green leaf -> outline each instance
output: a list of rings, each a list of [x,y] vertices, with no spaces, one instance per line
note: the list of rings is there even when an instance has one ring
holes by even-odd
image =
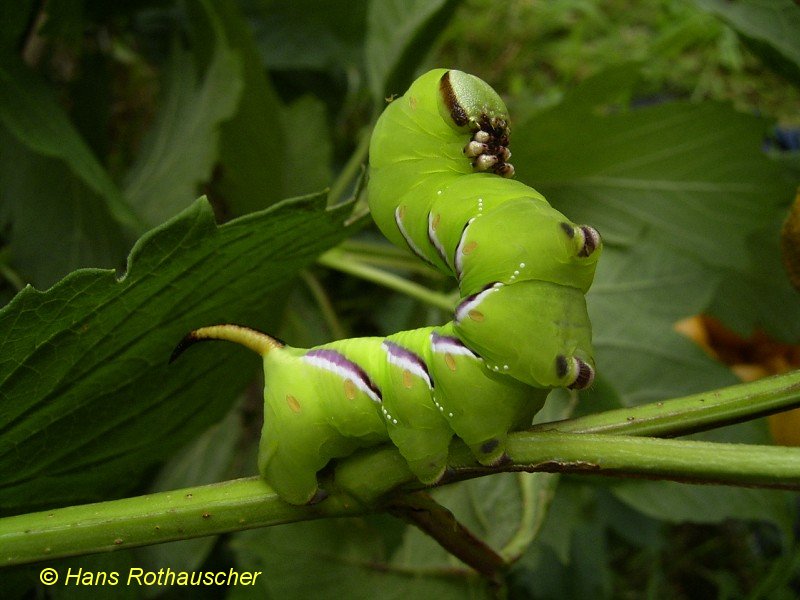
[[[371,0],[368,11],[368,27],[365,47],[367,76],[376,106],[383,107],[386,96],[403,93],[423,59],[459,4],[458,0]]]
[[[436,556],[432,558],[420,548],[399,549],[387,565],[387,544],[382,538],[387,526],[384,519],[328,519],[324,521],[298,523],[237,534],[232,543],[239,568],[264,571],[265,577],[258,580],[262,591],[275,598],[363,598],[386,599],[403,597],[422,598],[462,599],[466,597],[485,597],[486,585],[468,571],[456,571],[458,563],[429,538],[419,535],[420,540],[428,544]],[[406,532],[417,532],[408,526]]]
[[[119,223],[135,231],[140,229],[141,221],[130,209],[115,184],[77,132],[42,80],[16,60],[8,60],[0,64],[0,86],[5,91],[0,96],[0,123],[24,145],[34,152],[63,161],[84,184],[105,201],[106,208]]]
[[[518,585],[529,578],[530,582],[526,587],[532,592],[547,598],[609,598],[612,575],[606,531],[606,515],[598,509],[595,491],[567,480],[559,488],[538,543],[533,545],[520,561],[517,574]]]
[[[695,0],[695,4],[705,11],[715,14],[736,30],[763,59],[777,71],[792,80],[795,85],[800,85],[800,7],[791,0],[771,0],[767,2],[756,0],[739,0],[735,2],[720,0]]]
[[[233,115],[242,89],[239,60],[235,54],[218,40],[212,60],[200,85],[196,82],[195,67],[190,54],[175,47],[167,76],[167,89],[155,124],[143,141],[138,158],[125,178],[125,195],[144,221],[152,226],[157,225],[189,205],[196,196],[199,184],[210,178],[212,168],[217,158],[220,123]]]
[[[325,188],[331,181],[332,146],[326,116],[325,106],[320,100],[312,96],[305,96],[281,110],[282,120],[284,127],[285,148],[280,160],[284,163],[283,180],[283,188],[287,196],[304,194]]]
[[[23,37],[32,18],[32,11],[35,5],[34,0],[19,0],[15,2],[8,2],[0,3],[0,55],[4,56],[15,54],[21,47],[23,43]]]
[[[88,266],[113,268],[121,264],[129,247],[127,238],[120,225],[108,211],[105,199],[72,172],[66,162],[33,152],[0,127],[0,225],[9,227],[10,262],[17,273],[26,281],[43,290],[75,269]]]
[[[686,522],[713,524],[730,519],[768,521],[774,523],[785,533],[791,534],[793,519],[790,508],[792,496],[786,492],[717,486],[695,486],[670,482],[635,482],[625,481],[612,486],[613,494],[623,502],[650,517],[675,523]]]
[[[698,267],[694,260],[676,253],[670,255],[661,245],[641,239],[628,248],[620,249],[611,245],[605,246],[594,284],[587,297],[592,326],[598,372],[617,390],[624,405],[634,405],[678,396],[735,383],[735,378],[725,367],[713,361],[695,344],[675,331],[674,324],[683,318],[701,312],[709,302],[713,291],[713,275]]]
[[[756,232],[746,241],[751,254],[747,261],[723,273],[722,281],[709,308],[710,312],[725,322],[727,326],[745,337],[752,335],[756,327],[764,330],[777,339],[795,345],[800,339],[800,299],[780,261],[776,260],[780,253],[780,229],[783,219],[777,217],[773,223]],[[735,303],[729,300],[735,298]]]
[[[776,221],[792,192],[779,166],[762,154],[763,121],[718,104],[670,104],[605,116],[574,100],[530,119],[514,129],[513,151],[517,172],[574,221],[593,224],[603,236],[606,246],[589,299],[599,371],[618,389],[626,405],[661,399],[732,383],[732,376],[691,343],[673,331],[674,322],[722,303],[746,312],[752,325],[762,320],[761,309],[747,304],[742,295],[721,294],[720,283],[732,272],[741,272],[752,259],[751,235]],[[780,268],[777,253],[760,266]],[[793,317],[800,322],[800,303],[786,308]]]
[[[113,271],[84,270],[73,273],[44,294],[27,287],[0,314],[0,506],[6,512],[122,494],[138,482],[136,477],[222,417],[260,362],[255,356],[246,357],[238,348],[209,345],[194,350],[171,367],[165,364],[174,346],[189,330],[217,322],[236,322],[263,329],[276,327],[287,280],[351,231],[342,226],[349,206],[325,212],[323,195],[289,201],[217,227],[208,204],[201,200],[169,222],[145,235],[132,249],[126,274],[118,279]]]
[[[367,0],[328,0],[321,11],[318,0],[295,0],[291,2],[250,2],[252,19],[256,29],[255,35],[260,53],[269,69],[275,71],[313,71],[326,72],[335,77],[340,77],[345,73],[352,73],[361,66],[364,34],[366,28]]]
[[[296,134],[304,132],[306,127],[297,127],[297,122],[282,118],[282,104],[268,79],[252,33],[235,1],[227,0],[220,2],[188,3],[187,8],[193,28],[195,53],[200,56],[203,64],[209,62],[215,50],[224,40],[238,56],[241,63],[242,93],[234,115],[221,126],[219,145],[220,179],[218,184],[227,209],[235,216],[266,208],[285,197],[297,195],[296,191],[289,191],[282,183],[293,167],[285,160],[284,146],[292,143]],[[306,186],[300,193],[306,193],[322,189],[328,181],[317,187]]]
[[[746,237],[771,222],[794,193],[777,167],[761,151],[766,125],[761,119],[736,112],[725,106],[710,102],[696,105],[672,103],[605,117],[586,114],[579,128],[574,127],[574,110],[565,117],[558,107],[518,126],[514,131],[514,155],[520,175],[573,216],[595,225],[610,243],[630,243],[643,233],[656,237],[664,247],[693,255],[704,264],[713,267],[737,265],[748,257]]]

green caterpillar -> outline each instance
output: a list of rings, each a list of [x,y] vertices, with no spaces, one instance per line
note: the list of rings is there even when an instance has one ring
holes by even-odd
[[[451,437],[461,437],[481,464],[494,465],[504,458],[507,433],[528,426],[552,387],[586,388],[594,379],[590,326],[584,296],[592,281],[601,246],[600,236],[592,227],[573,225],[532,188],[510,179],[514,172],[508,149],[508,114],[502,99],[484,81],[462,72],[437,68],[416,80],[405,95],[389,104],[376,125],[370,145],[369,203],[375,222],[391,241],[412,251],[423,260],[457,277],[462,298],[455,310],[454,320],[446,325],[396,333],[388,337],[341,340],[311,349],[291,348],[265,334],[234,325],[211,326],[191,332],[176,349],[173,359],[192,342],[219,338],[240,343],[263,355],[265,379],[265,414],[259,453],[259,471],[283,499],[296,505],[318,501],[325,496],[318,486],[317,473],[331,461],[361,448],[388,442],[395,444],[413,472],[423,483],[434,483],[444,474]]]

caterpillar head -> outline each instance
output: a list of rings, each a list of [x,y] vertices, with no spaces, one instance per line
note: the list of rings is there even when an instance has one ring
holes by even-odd
[[[515,168],[508,161],[511,155],[508,149],[510,128],[507,109],[502,99],[486,82],[472,75],[456,70],[449,70],[442,75],[439,84],[440,97],[439,110],[443,119],[456,129],[470,131],[471,137],[463,151],[465,155],[472,159],[472,165],[476,171],[490,171],[505,177],[513,177]]]

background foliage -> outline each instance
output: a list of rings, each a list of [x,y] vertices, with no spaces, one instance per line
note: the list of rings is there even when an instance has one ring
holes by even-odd
[[[478,74],[506,96],[511,110],[514,162],[519,178],[542,191],[563,213],[599,228],[607,245],[589,301],[598,355],[599,383],[581,397],[578,412],[655,401],[733,383],[734,373],[674,328],[678,321],[707,313],[744,338],[755,332],[792,345],[800,341],[800,306],[780,267],[777,232],[800,179],[797,131],[800,122],[800,8],[789,0],[591,1],[499,3],[407,0],[313,1],[25,0],[0,5],[0,276],[0,504],[3,515],[252,475],[259,422],[258,361],[226,346],[201,348],[168,369],[166,359],[182,333],[204,324],[228,320],[267,329],[299,347],[351,335],[380,334],[447,319],[447,314],[377,287],[311,265],[319,253],[358,233],[347,249],[362,261],[383,259],[431,288],[448,291],[452,283],[412,267],[361,220],[349,225],[350,203],[327,209],[352,192],[372,123],[390,95],[402,92],[415,74],[431,66],[451,66]],[[797,505],[794,495],[766,491],[568,477],[503,474],[441,489],[436,497],[493,547],[522,550],[507,582],[512,597],[796,597],[798,590]],[[487,585],[422,534],[387,516],[304,523],[56,563],[98,570],[121,570],[130,565],[181,570],[237,567],[264,570],[259,597],[485,597]],[[759,442],[769,440],[764,422],[709,433],[714,439]],[[38,567],[4,571],[3,588],[21,596],[35,584]],[[131,596],[171,595],[171,590],[126,589]],[[554,396],[548,415],[564,414],[567,402]],[[47,592],[67,598],[69,588]]]

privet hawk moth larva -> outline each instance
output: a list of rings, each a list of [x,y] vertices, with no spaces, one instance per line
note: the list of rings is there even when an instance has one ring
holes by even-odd
[[[291,348],[265,334],[234,325],[209,326],[190,333],[178,347],[173,358],[194,341],[224,339],[244,344],[263,356],[265,379],[265,411],[258,466],[268,483],[289,503],[302,504],[321,499],[316,474],[332,459],[347,456],[355,450],[389,441],[395,444],[413,472],[423,483],[435,483],[445,471],[449,443],[454,435],[462,439],[482,464],[497,464],[504,456],[507,432],[528,426],[552,387],[586,388],[594,378],[590,328],[584,296],[592,281],[602,242],[593,228],[573,225],[532,188],[511,179],[507,110],[502,100],[484,81],[462,72],[437,68],[416,80],[405,95],[390,103],[375,126],[370,147],[369,203],[374,219],[387,238],[457,278],[462,299],[455,310],[454,320],[446,325],[396,333],[388,337],[341,340],[310,349]]]

